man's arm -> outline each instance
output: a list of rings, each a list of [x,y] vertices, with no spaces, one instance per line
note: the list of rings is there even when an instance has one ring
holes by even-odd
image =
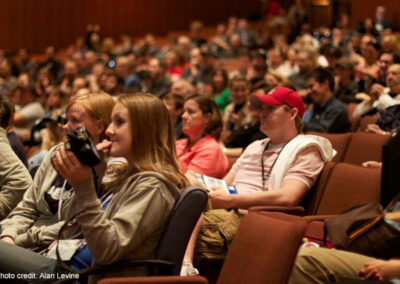
[[[295,206],[299,204],[308,190],[308,187],[302,181],[291,179],[283,180],[282,186],[278,189],[269,191],[252,193],[250,194],[228,194],[223,190],[218,189],[209,193],[209,197],[214,209],[223,208],[234,208],[247,209],[254,206],[268,206],[272,205],[287,206]],[[229,184],[228,182],[230,178],[233,180],[229,173],[224,180]]]

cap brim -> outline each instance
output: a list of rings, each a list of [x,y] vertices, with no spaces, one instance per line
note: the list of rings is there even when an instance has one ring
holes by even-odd
[[[260,94],[254,94],[250,96],[250,103],[256,107],[262,107],[263,104],[270,105],[281,105],[285,104],[283,103],[271,95],[267,94],[266,95]]]

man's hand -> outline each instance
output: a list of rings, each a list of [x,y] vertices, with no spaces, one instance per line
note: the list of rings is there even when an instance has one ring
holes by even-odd
[[[14,245],[15,243],[14,239],[8,236],[5,236],[1,238],[1,240],[10,244]]]
[[[355,96],[356,99],[365,101],[366,102],[370,102],[371,98],[368,94],[361,92],[363,93],[357,93]]]
[[[390,133],[383,130],[376,124],[368,124],[367,127],[366,132],[371,133],[382,135],[387,135]]]
[[[363,167],[372,168],[381,168],[382,166],[382,162],[372,161],[365,161],[367,162],[363,162],[362,165]]]
[[[384,94],[384,87],[381,85],[376,83],[372,85],[370,90],[371,100],[373,101],[377,100],[380,96]]]
[[[213,209],[224,209],[229,208],[231,207],[231,203],[232,197],[229,193],[222,188],[217,186],[215,186],[211,188],[212,190],[208,195],[210,201],[212,205]]]
[[[394,259],[390,260],[378,260],[368,263],[365,264],[364,268],[360,270],[360,276],[362,276],[366,279],[388,280],[393,278],[397,278],[400,277],[400,260]]]

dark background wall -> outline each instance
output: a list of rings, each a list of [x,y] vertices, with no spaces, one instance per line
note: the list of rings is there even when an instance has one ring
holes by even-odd
[[[23,47],[27,47],[33,52],[43,52],[46,45],[53,45],[57,47],[65,47],[74,42],[77,37],[84,36],[86,32],[86,26],[91,23],[100,24],[102,36],[110,36],[117,40],[123,31],[128,31],[134,36],[141,36],[147,33],[152,33],[156,35],[164,35],[170,30],[186,30],[191,20],[200,19],[207,25],[215,24],[220,21],[226,21],[229,16],[234,15],[241,17],[252,17],[260,13],[260,0],[254,0],[0,0],[0,47],[14,50]]]
[[[358,27],[359,22],[369,17],[373,19],[375,18],[375,10],[378,5],[384,5],[387,9],[387,18],[393,22],[395,28],[399,28],[400,24],[398,17],[400,10],[400,0],[329,0],[325,1],[321,0],[304,0],[308,10],[309,21],[313,27],[318,27],[322,25],[330,26],[336,21],[335,17],[343,13],[346,13],[350,15],[351,25],[354,27]]]
[[[220,21],[225,21],[229,16],[234,15],[238,17],[255,18],[261,13],[261,0],[0,0],[0,48],[11,49],[15,50],[22,47],[27,47],[34,53],[42,53],[46,45],[52,45],[63,48],[74,42],[79,37],[83,37],[86,32],[86,26],[91,23],[101,24],[101,32],[103,36],[111,36],[117,41],[122,32],[127,31],[134,36],[142,36],[147,33],[152,33],[156,35],[163,35],[172,30],[186,30],[191,20],[200,19],[207,25],[213,25]],[[329,0],[329,6],[317,6],[318,0],[304,0],[308,8],[310,22],[315,27],[322,25],[330,26],[334,20],[335,13],[348,12],[351,16],[351,21],[353,26],[367,17],[374,17],[376,5],[386,5],[388,18],[392,20],[395,26],[399,28],[400,20],[396,17],[400,12],[399,0]],[[293,0],[280,0],[284,7],[288,7]]]

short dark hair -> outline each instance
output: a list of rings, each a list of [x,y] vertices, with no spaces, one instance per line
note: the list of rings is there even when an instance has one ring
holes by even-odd
[[[309,72],[306,77],[307,80],[311,78],[314,78],[317,82],[321,84],[325,82],[326,81],[328,81],[329,85],[329,89],[333,92],[335,87],[334,77],[331,71],[327,68],[320,67],[316,67],[316,68]]]
[[[14,105],[8,100],[5,98],[1,96],[0,97],[0,127],[4,128],[5,129],[7,128],[12,117],[15,111]]]
[[[400,62],[400,57],[398,53],[397,52],[385,51],[381,51],[380,56],[379,54],[379,58],[384,54],[388,54],[392,55],[393,59],[393,64],[399,64]]]
[[[167,100],[172,100],[174,105],[175,109],[183,109],[184,102],[185,100],[183,96],[179,94],[173,93],[169,93],[165,95],[162,99]]]

